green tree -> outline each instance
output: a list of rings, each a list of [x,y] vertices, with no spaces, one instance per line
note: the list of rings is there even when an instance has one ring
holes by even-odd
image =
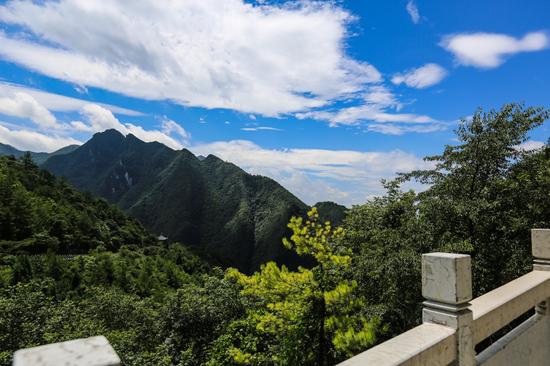
[[[474,289],[477,295],[484,293],[524,272],[527,268],[529,260],[529,246],[527,242],[518,247],[514,231],[516,214],[521,202],[510,202],[507,198],[514,168],[520,162],[532,153],[518,147],[527,140],[529,132],[543,123],[549,116],[549,111],[542,108],[525,107],[517,104],[508,104],[498,111],[492,110],[486,113],[479,109],[470,120],[463,120],[456,132],[459,144],[455,146],[447,146],[441,155],[425,158],[436,164],[433,169],[412,172],[402,177],[406,179],[414,179],[430,185],[429,189],[419,194],[419,203],[418,208],[423,220],[428,221],[433,234],[431,248],[443,248],[452,251],[470,253],[473,258]],[[529,227],[523,227],[524,235],[528,233]]]
[[[396,181],[386,182],[387,194],[350,210],[344,222],[345,234],[341,244],[353,250],[353,273],[360,291],[368,301],[368,313],[382,316],[383,323],[389,325],[388,337],[400,333],[419,322],[421,297],[420,284],[420,254],[433,251],[455,252],[472,254],[475,297],[485,293],[523,274],[530,269],[530,229],[534,227],[550,227],[550,174],[550,154],[548,147],[533,151],[521,150],[521,144],[527,141],[530,131],[541,125],[550,115],[544,108],[529,108],[512,103],[497,111],[477,111],[471,119],[462,121],[456,132],[458,144],[446,147],[441,155],[426,158],[433,168],[403,174]],[[411,179],[427,185],[425,191],[418,193],[401,191],[401,184]]]
[[[239,345],[235,345],[229,350],[235,362],[247,364],[306,365],[326,365],[339,359],[350,356],[374,343],[378,323],[376,319],[368,319],[362,312],[364,301],[356,292],[357,282],[348,278],[351,260],[349,251],[337,244],[344,231],[340,228],[333,229],[329,222],[320,223],[318,211],[314,208],[308,212],[308,218],[293,217],[288,225],[293,233],[290,240],[285,239],[284,243],[287,248],[295,250],[299,254],[313,257],[317,264],[311,269],[300,268],[296,271],[290,271],[271,262],[263,266],[260,271],[250,276],[241,273],[234,269],[227,270],[227,277],[237,282],[242,288],[241,293],[247,300],[247,322],[258,337],[262,337],[267,344],[258,349],[257,344],[249,339]]]

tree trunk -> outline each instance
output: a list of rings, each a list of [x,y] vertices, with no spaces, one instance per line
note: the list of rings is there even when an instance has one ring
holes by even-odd
[[[319,338],[318,340],[319,344],[317,361],[317,365],[322,366],[326,366],[326,342],[325,327],[326,309],[326,305],[325,300],[323,295],[320,304],[320,311]]]

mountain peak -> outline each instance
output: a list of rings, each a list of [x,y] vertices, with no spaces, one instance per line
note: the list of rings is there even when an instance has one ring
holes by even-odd
[[[306,209],[306,205],[274,181],[268,178],[250,175],[237,166],[210,154],[201,162],[193,153],[186,149],[176,151],[158,143],[146,143],[129,134],[126,138],[116,130],[108,130],[97,134],[88,142],[70,154],[50,158],[44,167],[57,176],[64,176],[79,189],[90,191],[121,207],[153,232],[162,232],[172,240],[182,242],[206,254],[219,265],[235,267],[247,272],[257,269],[261,263],[273,260],[293,267],[302,263],[302,259],[288,251],[281,243],[282,238],[288,234],[286,225],[290,217],[302,214]]]
[[[125,137],[122,133],[117,130],[113,129],[107,129],[106,131],[100,132],[95,133],[92,138],[88,141],[88,143],[92,143],[103,142],[111,144],[112,143],[120,142],[124,141]]]

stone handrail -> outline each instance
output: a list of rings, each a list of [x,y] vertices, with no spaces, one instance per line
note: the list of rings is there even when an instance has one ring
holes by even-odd
[[[534,267],[533,271],[484,295],[472,300],[471,258],[467,255],[444,253],[431,253],[422,255],[422,294],[425,299],[422,316],[423,324],[343,362],[339,366],[393,366],[448,365],[465,366],[522,365],[537,366],[550,365],[550,282],[550,229],[532,229],[532,251],[534,258]],[[119,366],[121,361],[104,337],[94,337],[16,351],[14,358],[14,366],[47,366],[51,365],[100,366]],[[533,308],[537,311],[533,316],[503,336],[476,356],[475,346]]]
[[[378,366],[401,365],[447,365],[454,361],[456,356],[456,349],[455,330],[447,327],[435,324],[425,323],[387,341],[341,363],[340,366],[374,365]]]
[[[121,366],[121,361],[116,353],[105,337],[101,336],[100,336],[57,343],[26,349],[16,351],[13,358],[13,366],[59,366],[63,365],[68,366]]]
[[[498,365],[550,365],[550,313],[547,309],[550,302],[550,229],[532,229],[532,251],[534,259],[534,267],[533,271],[484,295],[472,300],[471,271],[470,256],[464,255],[441,253],[433,253],[422,255],[422,293],[425,299],[423,313],[423,324],[343,362],[340,366],[368,366],[450,365],[466,366],[481,365],[487,366]],[[475,346],[533,308],[536,310],[536,314],[508,333],[477,355],[475,351]]]
[[[473,313],[473,326],[474,344],[477,344],[507,325],[514,320],[550,297],[550,271],[533,271],[509,283],[473,300],[470,307]]]

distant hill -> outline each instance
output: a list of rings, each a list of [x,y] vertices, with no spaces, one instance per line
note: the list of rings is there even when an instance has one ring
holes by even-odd
[[[146,143],[131,135],[125,136],[113,129],[95,135],[88,142],[70,153],[50,157],[42,166],[57,176],[64,176],[79,189],[87,190],[117,204],[153,232],[166,234],[170,241],[177,240],[189,245],[210,258],[215,263],[225,266],[233,266],[247,272],[257,269],[261,263],[272,260],[292,266],[304,262],[282,246],[281,240],[287,233],[286,224],[291,216],[302,214],[308,209],[306,205],[272,179],[249,174],[233,164],[223,161],[212,155],[199,159],[186,149],[176,151],[156,142]]]
[[[314,205],[318,210],[320,217],[321,221],[330,221],[333,226],[338,226],[342,224],[346,214],[347,210],[345,206],[329,201],[325,201],[323,202],[319,202]]]
[[[142,247],[158,244],[156,238],[148,233],[135,219],[130,218],[117,207],[105,201],[77,191],[65,182],[55,178],[51,173],[40,169],[30,160],[23,158],[17,160],[10,156],[2,156],[0,160],[0,220],[0,254],[41,254],[51,251],[63,254],[84,254],[93,249],[116,251],[123,245],[131,245]]]
[[[80,145],[69,145],[51,153],[41,152],[30,152],[31,156],[33,160],[36,164],[40,165],[46,161],[50,156],[60,155],[72,152]],[[0,156],[9,156],[11,155],[18,158],[24,155],[26,151],[22,151],[15,148],[9,145],[0,143]]]

